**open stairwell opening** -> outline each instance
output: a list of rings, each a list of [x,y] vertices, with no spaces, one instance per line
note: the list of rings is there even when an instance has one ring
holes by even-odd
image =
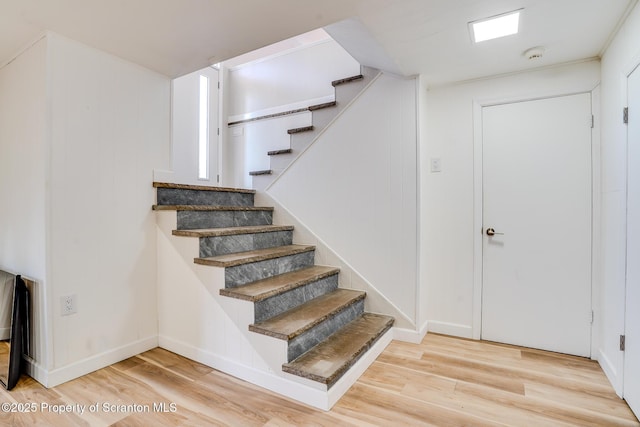
[[[305,108],[280,113],[278,117],[311,112],[311,125],[292,128],[287,130],[289,145],[268,151],[270,169],[248,171],[253,180],[253,188],[260,190],[266,189],[280,174],[314,142],[331,123],[368,85],[379,74],[379,70],[368,67],[361,67],[360,74],[332,81],[331,84],[334,89],[334,101],[311,105]],[[250,119],[254,121],[264,119],[272,119],[271,115]],[[237,126],[243,122],[230,122],[229,126]]]

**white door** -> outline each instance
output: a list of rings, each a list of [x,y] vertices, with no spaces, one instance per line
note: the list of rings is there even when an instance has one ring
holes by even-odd
[[[628,154],[627,203],[627,254],[625,331],[624,376],[624,397],[635,414],[640,417],[640,68],[638,68],[628,77],[628,108],[629,114],[627,134]]]
[[[209,67],[175,79],[172,83],[172,148],[173,178],[174,182],[184,184],[216,185],[219,173],[218,168],[218,70]]]
[[[583,356],[590,356],[591,319],[591,208],[592,175],[591,156],[591,94],[573,95],[484,107],[482,113],[483,137],[483,244],[482,339]]]

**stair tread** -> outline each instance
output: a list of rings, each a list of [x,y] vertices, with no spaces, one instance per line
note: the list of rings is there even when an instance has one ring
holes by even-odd
[[[314,126],[304,126],[306,127],[302,127],[290,129],[286,132],[289,134],[293,134],[298,133],[309,131],[310,131],[314,130]]]
[[[332,315],[351,305],[365,298],[365,292],[345,289],[336,289],[335,291],[325,294],[298,306],[288,311],[259,323],[249,325],[249,330],[283,340],[291,340],[316,325],[327,319]]]
[[[200,229],[177,230],[173,230],[172,234],[176,236],[187,237],[210,237],[229,236],[247,234],[262,233],[282,231],[290,231],[294,229],[294,226],[267,225],[260,225],[258,226],[249,226],[227,227],[222,228]]]
[[[315,111],[321,109],[333,107],[337,105],[336,101],[330,101],[332,102],[328,102],[314,105],[308,107],[308,110],[311,111]]]
[[[190,211],[272,211],[275,209],[272,207],[240,206],[228,206],[206,205],[153,205],[152,208],[154,210],[167,210]]]
[[[288,363],[283,364],[283,371],[295,375],[332,386],[377,340],[381,336],[393,325],[394,319],[388,316],[369,313],[365,313],[360,317],[351,322],[325,340],[296,359]]]
[[[270,156],[276,155],[287,154],[288,154],[292,152],[293,150],[290,148],[286,149],[283,149],[270,151],[266,154]]]
[[[254,302],[258,302],[296,288],[339,273],[339,268],[315,265],[310,267],[282,274],[254,282],[250,284],[231,288],[225,288],[220,290],[221,295]]]
[[[249,174],[251,176],[266,175],[270,175],[274,172],[271,170],[259,170],[255,171],[250,171]]]
[[[210,191],[231,192],[246,193],[255,195],[256,191],[251,189],[246,189],[226,187],[215,187],[198,185],[178,184],[173,183],[153,182],[153,187],[158,188],[184,189],[191,190]]]
[[[314,246],[302,245],[287,245],[270,248],[241,252],[222,255],[212,257],[196,258],[193,260],[197,264],[207,265],[221,267],[230,267],[282,257],[316,250]]]
[[[365,77],[361,74],[357,75],[332,81],[332,86],[336,86],[354,81],[360,80],[364,78]]]

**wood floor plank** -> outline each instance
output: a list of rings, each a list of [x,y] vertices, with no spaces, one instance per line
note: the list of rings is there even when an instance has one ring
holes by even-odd
[[[424,351],[421,347],[415,344],[398,341],[392,341],[385,350],[385,353],[393,355],[417,360],[422,358]]]
[[[198,387],[196,383],[165,369],[150,363],[146,363],[128,370],[127,374],[145,383],[155,390],[157,390],[170,401],[176,403],[179,408],[185,408],[196,413],[199,413],[228,425],[239,423],[245,426],[260,426],[266,423],[268,419],[253,409],[245,407],[239,402],[230,401],[224,394],[214,394],[202,387]]]
[[[15,426],[207,426],[318,426],[322,427],[423,426],[611,426],[640,427],[639,423],[624,401],[617,397],[597,363],[587,359],[507,345],[428,334],[419,345],[393,341],[331,411],[320,411],[159,348],[147,352],[50,389],[45,388],[31,378],[23,376],[13,391],[0,390],[0,402],[7,403],[78,405],[105,402],[111,405],[135,405],[146,410],[100,411],[82,414],[39,411],[30,413],[0,412],[0,425]]]
[[[382,363],[376,360],[360,378],[360,382],[369,385],[385,389],[390,391],[401,392],[405,389],[408,384],[419,382],[422,386],[430,389],[437,393],[452,393],[455,389],[457,381],[452,379],[434,375],[424,372],[418,372],[393,365]]]
[[[195,380],[213,371],[213,369],[200,363],[186,359],[172,352],[157,347],[156,349],[142,353],[138,357],[143,360],[153,363],[179,375],[183,376],[191,380]]]
[[[122,410],[122,406],[138,405],[151,407],[154,403],[164,401],[164,397],[152,388],[131,376],[125,374],[113,367],[108,367],[58,386],[54,389],[65,397],[65,401],[88,406],[99,403],[99,410],[95,413],[87,412],[80,417],[91,421],[96,417],[110,425],[123,419],[135,412],[128,410]],[[111,410],[112,405],[116,405],[118,410]],[[94,425],[95,420],[89,424]]]
[[[458,364],[458,359],[439,355],[429,354],[428,357],[424,354],[420,360],[415,360],[398,357],[384,353],[378,357],[379,361],[393,365],[402,365],[407,366],[418,372],[427,372],[439,376],[481,384],[486,386],[524,395],[524,384],[521,380],[506,372],[494,372],[483,369],[479,369],[479,365],[474,363]]]
[[[638,426],[637,421],[631,423],[627,420],[589,410],[589,407],[577,407],[553,400],[542,400],[531,397],[522,396],[492,391],[488,392],[486,388],[470,383],[460,383],[456,390],[466,402],[475,400],[484,401],[488,404],[497,404],[501,411],[510,408],[514,408],[525,414],[539,414],[555,420],[557,425],[568,425],[585,427],[618,426]]]
[[[454,391],[447,393],[436,393],[419,383],[410,383],[402,390],[402,395],[434,404],[446,409],[468,413],[472,413],[477,417],[491,423],[507,423],[520,426],[531,425],[542,427],[552,427],[571,426],[554,419],[534,412],[524,411],[519,408],[485,399],[471,397],[460,392],[458,386]],[[500,390],[486,389],[487,395],[492,395],[496,392],[500,393]],[[515,399],[520,395],[503,392],[501,393],[513,395]]]
[[[269,418],[277,420],[286,425],[311,425],[332,427],[336,425],[336,417],[328,412],[320,412],[305,405],[283,397],[219,372],[214,371],[201,379],[199,383],[206,387],[214,394],[223,394],[232,401],[239,401]],[[340,426],[359,426],[361,421],[348,417],[340,416]],[[248,387],[253,392],[247,392]]]
[[[447,355],[427,349],[424,353],[422,359],[441,366],[454,366],[462,372],[471,372],[476,375],[481,371],[493,378],[510,379],[517,382],[530,382],[553,385],[571,390],[579,390],[587,392],[595,396],[600,396],[604,397],[611,396],[612,390],[610,385],[602,382],[603,372],[586,374],[584,370],[572,369],[557,365],[549,364],[532,366],[525,361],[515,364],[504,361],[491,362]],[[482,383],[488,386],[492,380]]]
[[[479,426],[489,426],[508,425],[498,422],[493,422],[480,418],[475,414],[471,414],[456,410],[447,409],[432,403],[406,397],[402,398],[391,392],[382,389],[361,384],[355,384],[336,406],[334,410],[338,411],[342,408],[354,411],[366,420],[378,423],[378,425],[408,425],[415,426],[424,425],[445,427],[466,425]]]
[[[530,349],[516,348],[512,346],[498,345],[494,343],[477,342],[475,343],[461,340],[453,346],[449,345],[438,336],[425,338],[425,351],[442,355],[458,357],[467,360],[472,360],[476,362],[485,362],[489,364],[541,372],[556,375],[570,376],[575,379],[598,383],[609,386],[608,382],[597,362],[585,358],[570,356]],[[572,369],[566,370],[566,366]],[[464,348],[463,352],[458,350]]]
[[[179,413],[165,413],[161,412],[143,413],[132,414],[110,426],[115,427],[146,427],[150,426],[159,427],[176,427],[174,426],[187,427],[218,426],[226,426],[230,425],[210,417],[206,417],[200,414],[187,410],[183,408]]]
[[[0,413],[0,419],[1,425],[21,427],[66,425],[71,427],[76,426],[88,426],[89,424],[74,413],[68,413],[60,414],[49,409],[67,403],[55,390],[45,388],[31,378],[23,376],[16,387],[10,393],[4,390],[0,391],[0,396],[3,403],[9,401],[24,404],[35,404],[36,406],[31,408],[25,412],[23,407],[22,411],[14,407],[15,412],[2,410]],[[4,398],[6,394],[11,394],[11,399]],[[44,403],[47,408],[42,408]]]
[[[359,382],[385,389],[393,392],[455,411],[468,410],[490,422],[502,423],[506,419],[518,425],[523,425],[534,420],[537,426],[556,426],[561,425],[556,420],[525,411],[521,411],[504,405],[494,404],[485,400],[473,399],[466,395],[460,395],[457,391],[459,387],[460,381],[419,372],[400,366],[387,364],[376,361],[363,375]],[[484,392],[490,394],[497,392],[493,389],[486,386]],[[522,395],[506,392],[502,393],[511,396],[520,396]]]
[[[622,399],[616,398],[605,398],[575,391],[559,390],[555,387],[542,384],[525,384],[525,396],[541,400],[545,400],[554,402],[571,407],[584,408],[587,410],[628,421],[636,422],[636,419],[627,404]]]
[[[421,348],[428,348],[430,349],[439,348],[450,354],[456,354],[473,359],[499,361],[509,361],[513,360],[518,361],[522,360],[521,348],[516,348],[509,346],[496,345],[482,341],[462,339],[458,339],[454,341],[450,340],[449,337],[437,334],[427,334],[422,343]]]

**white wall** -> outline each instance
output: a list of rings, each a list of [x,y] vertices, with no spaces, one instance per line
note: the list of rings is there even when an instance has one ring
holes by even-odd
[[[429,330],[470,338],[474,336],[474,313],[477,321],[477,307],[478,301],[474,301],[474,237],[475,233],[474,222],[478,219],[474,203],[474,103],[530,99],[572,93],[590,91],[598,85],[601,64],[597,61],[582,63],[434,88],[429,91],[428,100],[426,125],[427,137],[420,148],[422,159],[421,192],[421,243],[422,287],[427,286]],[[432,158],[441,158],[442,172],[430,173],[428,161]]]
[[[232,117],[276,108],[333,95],[332,81],[338,79],[359,74],[359,64],[341,47],[332,38],[304,46],[229,69],[228,79],[225,83],[229,94],[227,115]]]
[[[38,282],[38,291],[34,298],[42,298],[48,286],[46,254],[47,243],[46,220],[47,215],[46,190],[48,168],[46,140],[46,65],[47,39],[42,38],[0,70],[0,269],[28,277]],[[48,333],[44,313],[37,313],[32,330],[37,347],[32,350],[36,364],[46,365],[45,337]],[[43,306],[44,301],[34,301],[34,305]]]
[[[416,326],[417,270],[417,186],[416,81],[399,79],[382,74],[290,167],[266,191],[303,224],[403,313]]]
[[[51,33],[49,39],[50,172],[48,184],[50,192],[50,214],[48,218],[50,270],[48,276],[52,328],[53,354],[47,385],[51,386],[104,366],[157,345],[156,256],[155,214],[150,209],[155,200],[152,178],[153,168],[169,169],[169,150],[170,82],[168,78],[99,51]],[[66,295],[77,295],[77,314],[62,317],[60,311],[60,298]]]
[[[627,97],[626,92],[627,76],[640,61],[640,47],[637,42],[640,38],[640,7],[636,6],[603,56],[602,61],[602,164],[602,246],[599,256],[602,261],[602,287],[599,293],[602,309],[602,320],[600,324],[601,341],[598,359],[618,394],[622,394],[622,385],[623,353],[619,351],[619,336],[624,333],[626,236],[626,148],[627,142],[626,127],[622,122],[622,110],[626,105]]]
[[[0,267],[41,280],[46,276],[45,255],[45,178],[47,169],[45,144],[46,102],[46,55],[47,43],[46,39],[41,39],[33,46],[23,53],[14,61],[0,70],[0,153]]]

